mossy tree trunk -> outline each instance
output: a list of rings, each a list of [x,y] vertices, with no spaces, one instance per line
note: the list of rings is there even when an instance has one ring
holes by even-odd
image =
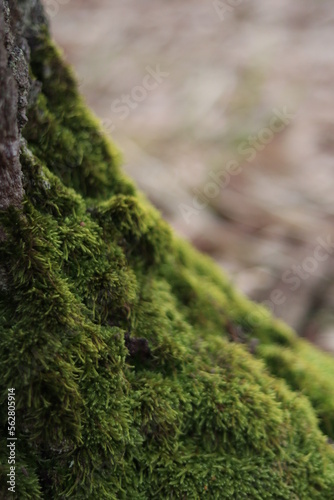
[[[329,439],[334,437],[334,359],[316,350],[266,311],[242,297],[211,261],[178,239],[156,211],[119,169],[119,153],[87,110],[71,72],[51,40],[39,0],[0,1],[0,372],[0,461],[0,498],[155,499],[263,499],[267,498],[334,499],[334,453]],[[8,492],[7,405],[8,388],[15,388],[16,420],[15,493]]]

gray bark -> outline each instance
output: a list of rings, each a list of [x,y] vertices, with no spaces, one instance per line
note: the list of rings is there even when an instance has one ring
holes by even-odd
[[[29,76],[29,62],[30,50],[29,46],[37,35],[42,25],[46,23],[39,0],[22,0],[18,2],[14,0],[0,0],[0,210],[4,210],[11,206],[19,206],[23,198],[22,171],[19,158],[20,153],[21,133],[22,128],[27,121],[26,112],[31,84]]]

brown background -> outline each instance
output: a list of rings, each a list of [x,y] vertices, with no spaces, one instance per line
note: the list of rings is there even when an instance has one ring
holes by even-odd
[[[333,259],[331,255],[323,261],[313,259],[318,238],[333,240],[334,141],[334,93],[332,87],[334,78],[334,5],[332,1],[242,0],[217,1],[187,0],[44,0],[51,18],[53,34],[77,72],[82,93],[110,133],[113,124],[112,136],[124,152],[125,169],[180,234],[192,241],[197,247],[213,256],[241,289],[253,299],[263,301],[270,299],[273,290],[280,289],[285,304],[274,304],[274,312],[287,321],[302,334],[334,352],[334,304]],[[205,199],[209,206],[192,215],[187,223],[178,205],[193,206],[193,197],[207,188],[213,172],[222,173],[231,159],[236,161],[241,171],[213,197]],[[126,117],[111,108],[124,95],[142,95],[136,87],[143,85],[148,66],[154,70],[157,66],[168,75],[140,101],[132,100],[132,108]],[[281,278],[293,265],[301,266],[302,277],[296,291]],[[281,131],[270,134],[267,127],[275,115],[275,109],[290,116]],[[256,154],[245,153],[256,146]]]

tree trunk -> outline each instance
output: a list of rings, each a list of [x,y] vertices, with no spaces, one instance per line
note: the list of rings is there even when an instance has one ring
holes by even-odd
[[[19,152],[20,132],[19,119],[21,122],[24,115],[26,102],[24,92],[24,88],[19,89],[19,78],[21,74],[25,81],[25,86],[28,90],[28,65],[22,50],[18,45],[16,27],[14,22],[12,28],[10,25],[9,6],[3,4],[0,13],[0,83],[1,87],[0,106],[0,208],[5,209],[12,205],[19,205],[23,195],[21,166],[19,160]],[[15,72],[15,65],[17,61],[20,70]],[[20,59],[15,58],[18,54]],[[19,103],[22,103],[20,107],[19,111]],[[14,72],[17,74],[15,79]]]
[[[78,499],[179,498],[287,498],[334,498],[334,453],[329,439],[334,437],[334,360],[306,343],[264,309],[241,297],[213,263],[176,237],[157,212],[120,171],[118,149],[107,140],[96,119],[91,116],[77,90],[75,79],[51,40],[39,0],[0,2],[0,302],[1,434],[1,498],[74,498]]]

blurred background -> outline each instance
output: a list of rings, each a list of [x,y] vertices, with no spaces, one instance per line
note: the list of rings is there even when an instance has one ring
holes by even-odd
[[[241,290],[254,300],[264,303],[301,334],[328,351],[334,352],[334,140],[334,28],[334,3],[330,0],[216,0],[121,0],[44,0],[54,37],[75,69],[81,90],[89,104],[124,154],[125,169],[176,230],[202,251],[212,256]]]

